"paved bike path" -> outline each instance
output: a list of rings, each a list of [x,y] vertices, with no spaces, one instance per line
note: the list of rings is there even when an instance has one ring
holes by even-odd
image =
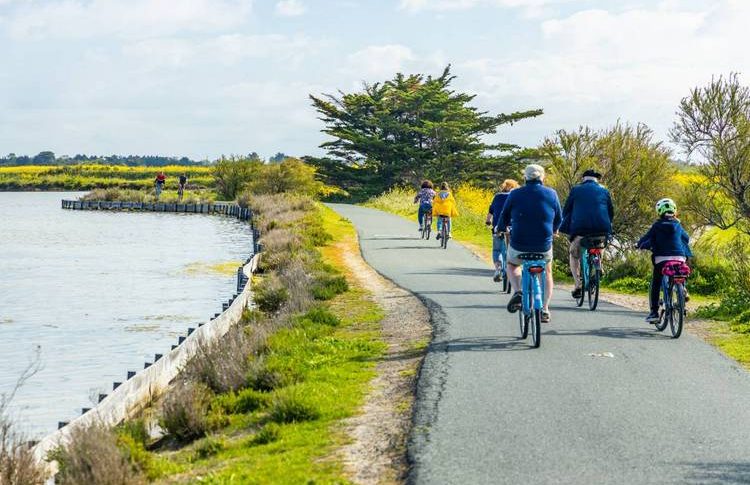
[[[676,341],[642,323],[645,315],[603,302],[595,313],[575,308],[567,292],[556,292],[551,308],[553,322],[543,326],[541,349],[530,349],[530,342],[519,340],[517,317],[506,312],[507,295],[500,295],[487,264],[453,241],[445,251],[434,241],[419,240],[416,224],[387,213],[357,206],[331,205],[337,211],[356,225],[365,260],[383,275],[422,298],[433,314],[434,336],[420,376],[415,428],[410,441],[411,482],[436,484],[531,483],[750,483],[750,375],[710,346],[687,334]]]

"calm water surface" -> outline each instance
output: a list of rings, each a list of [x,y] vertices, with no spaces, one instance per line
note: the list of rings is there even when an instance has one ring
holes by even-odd
[[[14,401],[13,412],[28,433],[36,437],[54,431],[57,421],[78,417],[81,407],[91,407],[92,396],[111,390],[112,382],[125,380],[127,370],[141,370],[145,361],[153,361],[154,353],[166,353],[187,328],[208,320],[235,291],[237,265],[251,253],[252,243],[250,225],[228,218],[190,214],[127,213],[61,210],[60,199],[80,196],[72,193],[0,193],[0,393],[7,393],[39,345],[43,367],[19,392]]]

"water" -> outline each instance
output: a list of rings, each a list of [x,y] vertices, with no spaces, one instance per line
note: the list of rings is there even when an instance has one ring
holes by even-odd
[[[112,382],[125,380],[127,370],[142,370],[146,361],[152,362],[154,353],[166,353],[187,328],[208,320],[236,290],[236,267],[251,253],[252,243],[250,225],[230,218],[192,214],[128,213],[61,210],[60,199],[80,196],[74,193],[0,193],[0,394],[8,392],[39,346],[43,368],[18,391],[11,410],[27,433],[37,437],[55,430],[57,422],[79,416],[81,407],[92,407],[92,397],[111,390]]]

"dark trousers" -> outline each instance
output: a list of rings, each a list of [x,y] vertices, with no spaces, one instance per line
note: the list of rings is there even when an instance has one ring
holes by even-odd
[[[420,226],[422,226],[424,218],[425,213],[431,213],[432,211],[432,205],[424,204],[420,204],[418,212],[418,221]]]
[[[667,262],[666,261],[656,264],[652,256],[653,270],[650,291],[650,296],[649,300],[650,304],[650,309],[652,313],[658,312],[659,306],[659,302],[663,279],[662,270]]]

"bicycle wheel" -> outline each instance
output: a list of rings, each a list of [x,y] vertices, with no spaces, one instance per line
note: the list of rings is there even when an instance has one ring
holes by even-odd
[[[590,262],[589,267],[589,282],[587,290],[588,298],[588,305],[590,310],[593,311],[597,308],[599,296],[600,276],[600,270],[596,268],[596,266]]]
[[[541,310],[533,309],[533,321],[531,322],[532,344],[533,348],[540,348],[541,332]]]
[[[579,277],[580,275],[582,285],[581,290],[581,295],[577,298],[576,303],[576,307],[582,307],[585,297],[586,291],[585,284],[586,272],[587,270],[583,255],[582,254],[581,260]]]
[[[517,312],[519,317],[519,326],[521,337],[521,339],[525,339],[528,337],[529,325],[529,319],[524,313],[522,309]]]
[[[448,233],[447,228],[447,221],[443,219],[441,227],[441,247],[444,249],[448,248],[447,247],[447,237]]]
[[[673,338],[679,338],[683,329],[685,310],[685,294],[683,284],[678,283],[673,286],[676,291],[675,298],[672,307],[670,322],[670,328]]]
[[[430,239],[431,231],[432,218],[426,219],[426,223],[425,221],[426,226],[426,230],[425,239],[428,240]]]

